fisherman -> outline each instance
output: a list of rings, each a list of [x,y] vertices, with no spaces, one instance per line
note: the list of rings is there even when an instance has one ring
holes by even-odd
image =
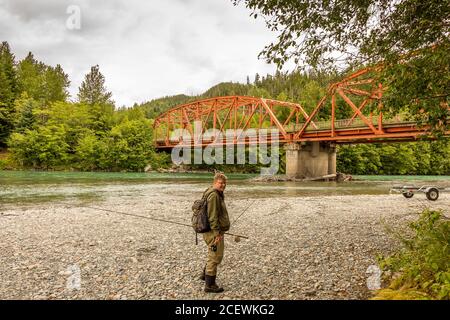
[[[203,236],[208,248],[207,263],[200,278],[205,281],[205,292],[219,293],[224,291],[224,289],[216,284],[217,268],[223,259],[224,251],[224,233],[230,229],[230,222],[224,199],[224,191],[226,187],[226,183],[227,177],[222,173],[216,173],[213,182],[213,186],[208,188],[205,192],[205,196],[207,197],[207,206],[208,218],[211,230],[202,234]]]

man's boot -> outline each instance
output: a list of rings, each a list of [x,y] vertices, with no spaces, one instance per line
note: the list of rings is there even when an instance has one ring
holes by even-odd
[[[204,291],[206,292],[213,293],[219,293],[224,291],[224,289],[223,288],[218,286],[215,282],[216,276],[213,276],[205,275],[205,287]]]
[[[206,267],[207,266],[205,266],[202,273],[201,274],[199,278],[201,280],[205,281]]]

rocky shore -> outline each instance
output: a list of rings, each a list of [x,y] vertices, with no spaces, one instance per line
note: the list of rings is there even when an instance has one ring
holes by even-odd
[[[231,232],[249,236],[248,240],[234,241],[233,237],[227,237],[225,257],[219,272],[218,281],[227,291],[216,295],[203,293],[203,282],[197,278],[205,260],[206,248],[202,241],[196,246],[193,231],[187,227],[94,209],[99,208],[180,222],[189,223],[189,209],[194,198],[192,194],[184,197],[167,192],[162,198],[161,194],[117,198],[111,197],[99,202],[55,202],[40,205],[0,208],[0,275],[0,299],[365,299],[371,296],[367,283],[378,253],[389,254],[399,245],[386,231],[385,226],[401,228],[417,217],[417,213],[427,206],[442,210],[448,215],[450,207],[450,194],[442,194],[438,201],[431,202],[422,197],[406,199],[400,195],[377,195],[241,199],[230,201],[228,206],[232,221],[252,202],[251,208],[232,227]]]

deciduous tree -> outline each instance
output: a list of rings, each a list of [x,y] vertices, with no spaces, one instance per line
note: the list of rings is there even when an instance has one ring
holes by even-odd
[[[277,41],[266,46],[260,55],[281,67],[289,60],[293,60],[300,68],[309,68],[329,70],[345,70],[380,64],[384,67],[379,75],[379,80],[383,82],[386,89],[383,99],[386,109],[396,112],[406,108],[412,117],[421,122],[432,125],[437,133],[449,130],[450,60],[450,7],[447,0],[349,0],[336,1],[284,0],[231,0],[236,4],[243,3],[252,10],[251,16],[255,18],[261,15],[265,18],[268,28],[279,33]]]

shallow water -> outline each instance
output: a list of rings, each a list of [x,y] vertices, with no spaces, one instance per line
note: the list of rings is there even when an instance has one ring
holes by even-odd
[[[64,200],[79,200],[91,202],[102,200],[109,197],[143,197],[168,194],[181,197],[198,195],[210,184],[212,175],[208,173],[178,173],[174,174],[164,173],[110,173],[56,172],[10,171],[0,171],[0,205],[23,205]],[[252,182],[247,180],[256,176],[251,174],[228,174],[229,180],[226,195],[234,198],[296,196],[298,197],[309,196],[383,194],[388,194],[391,187],[396,185],[413,184],[418,185],[431,184],[450,189],[450,176],[354,176],[355,181],[339,183],[333,182],[274,182],[270,183]]]

